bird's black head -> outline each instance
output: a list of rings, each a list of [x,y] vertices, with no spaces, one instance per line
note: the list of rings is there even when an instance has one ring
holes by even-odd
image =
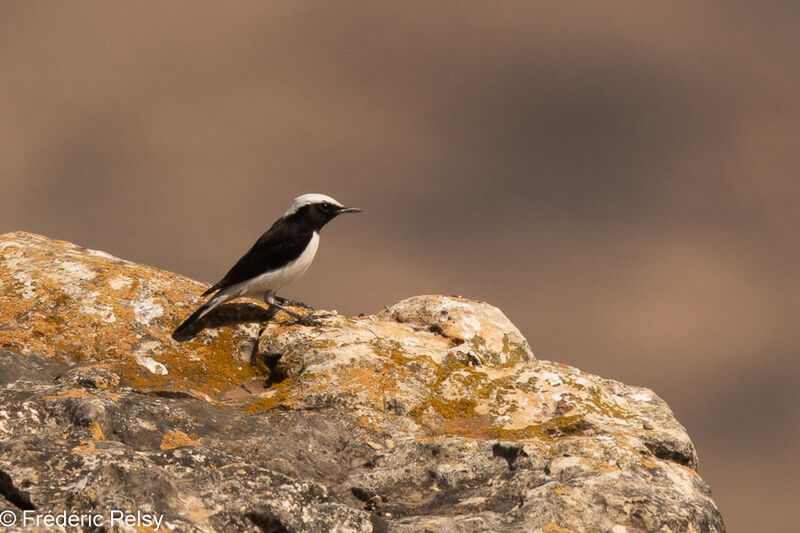
[[[352,207],[346,207],[334,199],[328,196],[320,194],[305,194],[295,199],[292,205],[284,215],[284,219],[290,219],[299,224],[305,225],[314,230],[319,231],[324,225],[337,216],[344,213],[356,213],[362,210]]]

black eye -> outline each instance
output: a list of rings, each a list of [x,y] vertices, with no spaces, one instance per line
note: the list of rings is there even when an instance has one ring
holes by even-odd
[[[323,212],[331,212],[334,208],[334,206],[330,203],[329,203],[326,202],[321,204],[321,208]]]

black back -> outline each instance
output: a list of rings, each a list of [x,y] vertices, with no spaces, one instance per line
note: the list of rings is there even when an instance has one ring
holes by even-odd
[[[269,230],[261,236],[248,252],[244,254],[222,279],[203,294],[205,296],[211,293],[250,279],[269,271],[277,269],[298,258],[308,246],[314,232],[319,232],[324,225],[338,215],[338,206],[327,203],[306,205],[288,217],[283,217],[276,221]]]

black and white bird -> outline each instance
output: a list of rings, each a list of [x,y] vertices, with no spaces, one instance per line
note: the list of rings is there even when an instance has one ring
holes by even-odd
[[[257,241],[237,262],[220,281],[204,292],[203,297],[215,292],[213,297],[201,306],[174,331],[173,337],[178,340],[186,340],[193,336],[196,323],[214,308],[225,302],[238,297],[249,297],[262,298],[269,306],[282,310],[300,322],[306,320],[285,307],[286,300],[275,295],[279,289],[303,276],[312,263],[319,245],[319,233],[323,226],[340,214],[361,212],[359,208],[347,207],[327,195],[311,193],[297,197],[287,211]]]

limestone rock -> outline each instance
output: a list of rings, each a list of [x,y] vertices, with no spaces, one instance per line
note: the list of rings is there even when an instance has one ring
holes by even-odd
[[[723,532],[724,525],[707,486],[697,474],[697,456],[688,435],[654,392],[601,378],[558,363],[536,360],[523,336],[499,310],[487,304],[456,297],[426,296],[411,297],[373,316],[345,317],[334,313],[313,327],[288,325],[282,312],[273,318],[254,302],[224,305],[206,329],[190,342],[178,343],[169,336],[176,325],[199,304],[204,285],[173,274],[28,233],[0,235],[0,510],[40,512],[70,510],[108,514],[113,509],[163,516],[162,531],[415,531],[602,531]],[[124,526],[106,523],[105,530],[122,531]]]

